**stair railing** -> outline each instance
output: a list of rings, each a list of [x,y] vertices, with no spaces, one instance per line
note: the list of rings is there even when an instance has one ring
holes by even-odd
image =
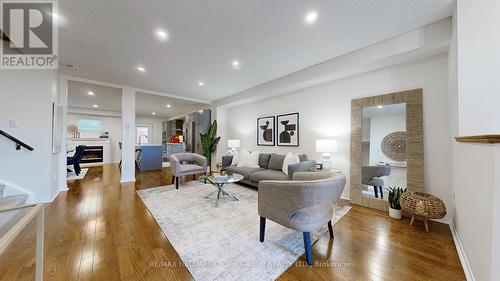
[[[22,146],[30,151],[32,151],[35,149],[17,138],[2,130],[0,130],[0,135],[1,135],[12,141],[16,144],[16,150],[20,150]]]

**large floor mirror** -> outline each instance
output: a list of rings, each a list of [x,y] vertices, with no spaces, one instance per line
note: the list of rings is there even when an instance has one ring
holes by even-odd
[[[388,210],[387,200],[389,187],[399,187],[406,188],[410,191],[422,191],[424,187],[422,105],[422,89],[411,90],[352,100],[351,107],[352,126],[351,139],[351,202],[360,205],[381,210]]]

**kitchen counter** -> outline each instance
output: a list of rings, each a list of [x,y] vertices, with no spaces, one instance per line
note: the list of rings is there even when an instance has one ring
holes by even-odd
[[[136,148],[138,148],[150,146],[160,146],[160,147],[163,145],[159,144],[142,144],[140,145],[136,145]]]
[[[145,171],[162,169],[162,144],[142,144],[140,145],[136,145],[136,149],[140,149],[140,155],[138,163],[140,171]]]

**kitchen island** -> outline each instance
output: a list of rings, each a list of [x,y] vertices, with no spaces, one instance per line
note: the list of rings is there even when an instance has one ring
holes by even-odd
[[[137,160],[140,171],[146,171],[162,169],[162,144],[142,144],[136,146],[136,151],[138,151],[138,155]]]

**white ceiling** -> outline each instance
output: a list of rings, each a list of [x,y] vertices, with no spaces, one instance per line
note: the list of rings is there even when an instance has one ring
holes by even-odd
[[[141,93],[136,93],[136,115],[143,116],[171,117],[192,112],[201,108],[205,106],[199,103],[167,97],[149,94]],[[170,109],[166,107],[167,103],[171,105]],[[156,113],[156,115],[152,115],[152,111]]]
[[[151,0],[145,1],[123,0],[90,1],[66,0],[59,2],[61,27],[59,35],[59,54],[61,63],[78,65],[80,69],[75,71],[61,65],[61,71],[73,75],[97,80],[204,100],[217,100],[374,43],[450,16],[454,0],[324,0],[310,1],[288,0],[223,0],[215,1],[193,0]],[[304,23],[305,13],[312,10],[318,11],[318,21],[310,26]],[[170,38],[165,42],[156,41],[154,31],[158,28],[165,28]],[[235,71],[231,66],[231,61],[236,58],[241,61],[241,68]],[[139,65],[146,67],[146,73],[139,73],[135,68]],[[202,88],[196,84],[201,79],[206,83]]]
[[[121,89],[97,85],[76,81],[68,81],[68,106],[74,108],[111,111],[120,113],[122,105],[121,98]],[[174,98],[137,92],[136,97],[136,115],[143,116],[159,117],[168,118],[193,111],[203,107],[203,104]],[[94,93],[94,96],[87,95],[89,91]],[[172,106],[169,108],[165,107],[168,103]],[[94,104],[98,105],[98,109],[93,107]],[[156,113],[154,116],[152,112]]]
[[[75,81],[68,81],[68,107],[88,109],[96,109],[93,106],[94,104],[99,106],[97,109],[116,112],[121,112],[122,104],[121,95],[121,89],[101,86]],[[88,92],[92,92],[96,95],[92,96],[88,95]]]

